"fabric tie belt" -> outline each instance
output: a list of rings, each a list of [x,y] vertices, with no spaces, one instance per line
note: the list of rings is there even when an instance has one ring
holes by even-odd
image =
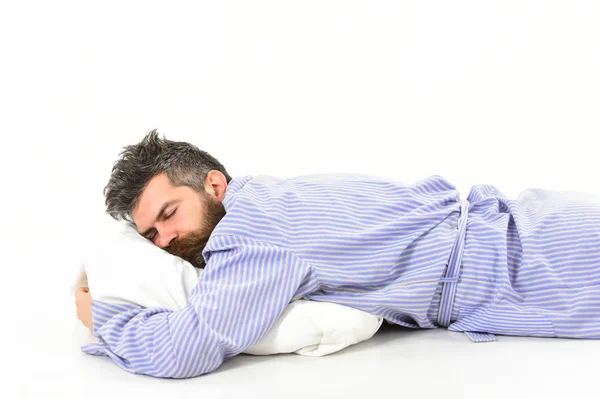
[[[453,247],[447,267],[445,276],[439,280],[444,283],[442,290],[438,318],[438,324],[447,328],[450,323],[453,305],[458,282],[461,262],[464,248],[469,207],[470,203],[465,199],[461,199],[461,212],[458,223],[458,227],[457,238]],[[496,340],[493,334],[477,332],[465,332],[473,342],[486,342]]]

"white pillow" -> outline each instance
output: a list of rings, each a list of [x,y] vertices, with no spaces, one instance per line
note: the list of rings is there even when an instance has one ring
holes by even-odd
[[[131,226],[125,223],[119,223],[122,227],[121,231],[109,232],[90,249],[84,260],[76,286],[89,286],[94,300],[115,303],[128,303],[145,307],[164,307],[175,311],[186,306],[191,292],[202,275],[202,270],[193,267],[190,263],[159,248],[143,237]],[[266,355],[280,353],[296,353],[309,356],[321,356],[338,351],[348,346],[371,338],[382,324],[383,319],[360,310],[338,304],[305,300],[298,300],[289,304],[278,320],[263,340],[245,352],[256,355]]]

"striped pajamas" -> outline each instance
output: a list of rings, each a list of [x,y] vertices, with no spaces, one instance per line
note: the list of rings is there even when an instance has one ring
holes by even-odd
[[[475,342],[494,340],[494,334],[555,337],[600,338],[600,225],[600,201],[588,194],[534,189],[524,191],[512,201],[491,185],[474,185],[466,199],[461,199],[455,187],[436,174],[411,185],[370,175],[342,174],[321,174],[285,179],[262,175],[234,178],[229,184],[223,203],[227,212],[213,232],[203,252],[207,266],[185,309],[177,311],[93,302],[93,330],[100,342],[82,347],[88,354],[108,356],[126,371],[162,377],[187,378],[215,370],[223,361],[253,346],[263,338],[291,300],[302,298],[348,305],[385,318],[388,322],[411,328],[447,328],[452,331],[464,331]]]
[[[535,189],[523,190],[516,200],[510,200],[491,185],[479,185],[472,188],[468,199],[474,203],[469,215],[461,278],[455,299],[457,321],[448,327],[453,331],[481,331],[506,335],[575,338],[600,338],[600,201],[597,196],[579,192]]]

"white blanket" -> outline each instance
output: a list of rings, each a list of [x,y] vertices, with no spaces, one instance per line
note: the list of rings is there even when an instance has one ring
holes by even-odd
[[[129,303],[145,307],[163,307],[173,310],[181,309],[187,305],[190,293],[202,275],[202,270],[195,268],[189,263],[160,249],[138,234],[136,229],[122,222],[123,229],[115,233],[109,233],[99,242],[92,246],[83,262],[76,286],[89,286],[93,299],[113,303]],[[280,353],[294,353],[310,356],[321,356],[338,351],[348,346],[371,338],[382,324],[383,319],[354,308],[332,303],[303,300],[291,302],[268,334],[256,345],[244,352],[256,355],[266,355]]]

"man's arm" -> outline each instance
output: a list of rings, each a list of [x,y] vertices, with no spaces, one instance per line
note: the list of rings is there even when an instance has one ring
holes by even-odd
[[[160,377],[183,378],[197,376],[214,370],[225,360],[238,354],[259,342],[270,329],[301,286],[307,289],[311,284],[307,284],[310,274],[310,266],[286,250],[272,245],[252,245],[247,243],[231,247],[231,241],[238,241],[233,237],[214,237],[226,244],[229,240],[229,249],[212,253],[205,272],[192,292],[189,305],[176,312],[161,308],[145,309],[137,306],[93,301],[93,332],[100,339],[98,344],[87,345],[82,348],[86,353],[108,356],[121,367],[130,372]]]

